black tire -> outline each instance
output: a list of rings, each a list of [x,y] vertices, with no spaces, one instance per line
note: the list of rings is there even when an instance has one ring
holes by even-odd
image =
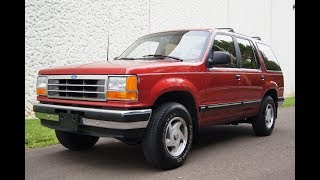
[[[187,109],[181,104],[173,102],[169,102],[161,105],[154,110],[151,118],[147,127],[145,135],[143,139],[142,146],[145,158],[149,164],[157,168],[164,169],[173,169],[178,167],[183,164],[192,145],[193,131],[193,127],[191,117]],[[180,155],[172,156],[168,151],[165,140],[167,127],[169,123],[175,117],[183,120],[186,124],[182,127],[186,127],[188,133],[186,142],[184,150],[182,151]],[[182,141],[182,138],[179,138],[178,142]]]
[[[137,145],[141,144],[142,140],[137,138],[116,138],[119,140],[128,145],[133,145],[131,146],[136,145]]]
[[[274,128],[276,118],[276,114],[277,110],[273,98],[269,96],[265,96],[261,104],[260,109],[257,115],[253,120],[252,125],[254,132],[256,136],[270,136]],[[267,106],[269,110],[269,108],[273,108],[273,117],[272,126],[269,122],[269,126],[268,128],[268,124],[266,121],[266,116]]]
[[[75,151],[86,150],[92,147],[98,141],[99,137],[92,136],[79,134],[75,133],[57,130],[55,130],[56,136],[59,141],[62,145],[70,150]]]

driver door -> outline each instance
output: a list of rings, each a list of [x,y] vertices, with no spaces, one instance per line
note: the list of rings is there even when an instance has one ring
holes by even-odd
[[[217,124],[217,123],[229,121],[241,117],[243,113],[241,109],[241,101],[244,97],[243,90],[239,87],[241,87],[241,78],[242,72],[239,66],[239,58],[237,58],[236,44],[233,37],[227,34],[216,34],[214,42],[210,54],[214,51],[223,51],[229,53],[231,59],[229,64],[217,64],[210,68],[208,68],[205,77],[206,85],[206,89],[205,93],[206,99],[204,106],[200,106],[200,110],[204,110],[204,116],[202,124],[211,123]]]

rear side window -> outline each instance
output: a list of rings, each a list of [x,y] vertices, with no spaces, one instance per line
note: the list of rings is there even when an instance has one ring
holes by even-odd
[[[255,57],[254,52],[252,45],[249,40],[238,38],[237,37],[237,41],[240,49],[242,62],[242,68],[253,69],[258,69],[258,66],[257,61]]]
[[[231,36],[218,34],[218,35],[215,36],[215,38],[213,46],[213,51],[221,51],[228,52],[230,55],[231,60],[229,64],[225,65],[213,65],[216,67],[222,67],[233,68],[237,68],[237,63],[235,47],[234,42]]]
[[[264,63],[267,70],[277,71],[281,71],[281,69],[279,63],[276,58],[270,46],[264,44],[258,43],[257,44],[257,45],[261,54],[263,58]]]

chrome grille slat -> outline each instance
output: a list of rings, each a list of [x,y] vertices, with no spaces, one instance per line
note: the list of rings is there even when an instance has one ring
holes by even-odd
[[[95,98],[84,98],[86,99],[82,98],[78,98],[74,97],[72,98],[60,96],[50,96],[50,98],[63,99],[79,100],[96,101],[101,101],[103,100],[99,100]]]
[[[103,75],[77,75],[76,79],[71,78],[72,75],[54,75],[48,76],[47,89],[47,98],[70,99],[79,100],[102,101],[106,101],[105,92],[106,94],[106,88],[107,76]]]
[[[89,86],[100,87],[104,87],[104,85],[95,85],[81,84],[83,85],[75,84],[68,84],[68,86]],[[54,86],[64,86],[67,84],[49,84],[47,85]]]
[[[98,92],[84,91],[72,91],[58,90],[49,90],[47,91],[58,92],[67,92],[80,93],[93,93],[104,94],[104,92]]]

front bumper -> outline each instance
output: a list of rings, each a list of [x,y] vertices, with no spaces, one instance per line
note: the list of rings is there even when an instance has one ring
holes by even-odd
[[[152,109],[126,110],[119,110],[105,109],[89,108],[72,106],[68,106],[49,104],[43,104],[39,103],[34,105],[33,108],[36,116],[41,120],[41,124],[47,127],[54,129],[69,131],[75,131],[79,133],[94,135],[99,136],[125,136],[124,134],[128,132],[133,132],[137,130],[142,130],[147,127],[150,118],[152,113]],[[66,121],[71,121],[75,119],[70,118],[70,116],[78,118],[75,123],[77,128],[67,128],[62,124],[62,120]],[[64,119],[69,118],[68,120]]]

